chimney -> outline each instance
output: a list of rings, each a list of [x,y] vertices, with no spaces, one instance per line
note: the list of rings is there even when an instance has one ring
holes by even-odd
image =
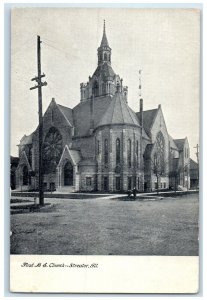
[[[140,124],[142,128],[143,126],[143,100],[144,99],[140,98]]]

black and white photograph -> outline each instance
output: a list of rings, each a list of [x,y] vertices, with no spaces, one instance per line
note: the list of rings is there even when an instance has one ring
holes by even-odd
[[[63,257],[107,257],[111,259],[145,257],[183,258],[195,259],[195,277],[198,282],[199,232],[199,120],[200,86],[200,11],[196,9],[61,8],[13,8],[11,12],[11,96],[10,181],[11,196],[10,205],[10,252],[12,261],[21,257],[47,257],[46,268],[57,267],[51,256]],[[35,269],[35,265],[22,258],[21,272],[28,267]],[[100,267],[95,258],[92,264],[85,264],[84,268],[96,270]],[[193,287],[183,285],[184,292],[192,293]],[[73,266],[62,263],[62,267],[69,268]],[[16,272],[11,269],[11,277]]]

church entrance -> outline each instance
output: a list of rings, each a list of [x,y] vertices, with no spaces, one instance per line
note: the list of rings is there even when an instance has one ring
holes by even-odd
[[[65,165],[64,168],[64,185],[67,186],[73,186],[73,167],[71,163],[71,162],[68,161]]]

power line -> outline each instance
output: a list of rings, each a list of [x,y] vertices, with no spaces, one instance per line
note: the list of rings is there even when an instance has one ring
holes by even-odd
[[[61,49],[47,43],[48,42],[42,41],[44,44],[56,50],[57,51],[62,52],[60,53],[64,54],[65,58],[71,63],[71,60],[70,60],[66,57],[70,54],[66,52]]]

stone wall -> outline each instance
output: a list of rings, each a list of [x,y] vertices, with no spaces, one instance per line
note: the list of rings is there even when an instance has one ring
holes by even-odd
[[[128,190],[128,185],[129,177],[133,178],[132,181],[132,188],[135,184],[140,191],[143,190],[144,184],[143,179],[144,181],[143,171],[141,168],[143,161],[141,153],[141,137],[140,128],[124,125],[114,126],[112,127],[106,126],[96,132],[96,145],[100,144],[99,145],[99,153],[96,146],[96,157],[98,164],[98,173],[97,180],[98,190],[101,191],[104,189],[103,183],[104,177],[108,177],[108,191],[116,191],[116,178],[120,177],[121,190],[126,191]],[[116,164],[116,142],[118,138],[120,141],[120,147],[121,151],[120,164],[118,167]],[[106,138],[108,141],[108,147],[109,151],[108,158],[108,164],[105,164],[104,159],[104,145]],[[128,166],[127,151],[127,145],[129,138],[131,141],[131,167]],[[138,159],[136,153],[136,144],[138,140]]]

